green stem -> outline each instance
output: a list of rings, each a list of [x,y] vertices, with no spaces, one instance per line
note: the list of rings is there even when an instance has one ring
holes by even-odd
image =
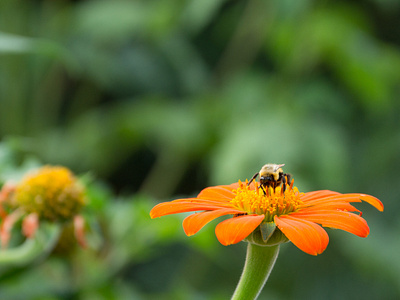
[[[264,286],[271,272],[279,253],[279,245],[273,246],[260,246],[250,243],[248,243],[247,253],[245,265],[239,282],[233,295],[231,300],[242,300],[244,299],[249,300],[256,299]]]

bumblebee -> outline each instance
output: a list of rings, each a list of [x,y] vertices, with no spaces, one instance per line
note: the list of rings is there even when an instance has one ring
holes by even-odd
[[[260,178],[260,186],[265,194],[269,187],[272,187],[275,191],[275,188],[279,186],[283,183],[282,187],[283,193],[286,188],[286,183],[290,182],[291,175],[283,172],[282,167],[286,164],[265,164],[261,169],[261,170],[254,175],[249,182],[248,185],[259,176]]]

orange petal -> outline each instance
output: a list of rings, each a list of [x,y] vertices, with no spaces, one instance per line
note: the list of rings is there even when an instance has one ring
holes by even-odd
[[[353,193],[349,194],[340,194],[328,197],[320,198],[315,198],[311,200],[307,200],[306,203],[308,205],[312,204],[313,205],[330,202],[344,201],[349,202],[361,202],[361,200],[366,202],[370,204],[380,211],[383,211],[384,208],[382,202],[378,199],[372,196],[364,194],[358,194]],[[303,200],[303,197],[300,198]]]
[[[349,203],[344,201],[340,202],[325,201],[323,202],[309,206],[301,207],[300,212],[304,212],[304,213],[312,211],[331,210],[339,210],[353,212],[357,212],[361,213],[361,212]]]
[[[340,193],[328,190],[321,190],[317,191],[309,192],[301,196],[301,199],[304,201],[308,201],[312,200],[319,199],[336,195],[340,195]]]
[[[233,183],[229,185],[224,185],[222,186],[230,190],[238,189],[241,183],[242,184],[246,185],[248,184],[248,180],[247,180],[243,182],[241,182],[241,181]],[[250,185],[250,189],[255,189],[255,181],[251,181],[253,182]],[[257,181],[257,186],[259,186],[259,184]]]
[[[233,208],[233,205],[229,202],[224,202],[212,200],[202,199],[194,198],[191,198],[187,199],[180,199],[172,201],[169,203],[178,202],[182,204],[185,203],[198,203],[206,205],[217,206],[223,208]]]
[[[378,199],[375,197],[369,195],[363,194],[359,194],[361,200],[366,202],[370,204],[380,211],[383,211],[384,209],[383,203]]]
[[[237,182],[227,185],[222,185],[223,187],[228,189],[232,191],[232,190],[240,188],[239,187],[239,182]]]
[[[31,213],[23,219],[22,226],[22,231],[24,235],[28,238],[33,238],[39,226],[39,218],[37,213]]]
[[[300,218],[298,219],[306,220],[320,224],[325,227],[329,227],[344,230],[354,234],[361,237],[366,237],[369,233],[369,228],[365,220],[359,216],[353,213],[343,211],[333,210],[327,210],[323,211],[305,212],[294,213],[289,216]]]
[[[236,182],[229,185],[222,185],[210,187],[204,189],[198,194],[197,198],[218,201],[226,202],[231,200],[236,196],[233,192],[233,190],[238,189],[241,183],[242,184],[246,185],[246,183],[244,182]],[[250,188],[253,189],[255,188],[255,184],[254,181],[250,184]]]
[[[205,199],[217,201],[222,201],[227,202],[233,199],[235,196],[231,189],[228,188],[224,186],[217,186],[213,187],[209,187],[202,190],[197,197],[201,199]]]
[[[215,231],[217,237],[221,244],[226,246],[232,244],[238,243],[248,236],[262,222],[266,215],[247,215],[245,216],[240,216],[229,219],[222,222],[217,225]]]
[[[185,218],[182,225],[186,234],[186,235],[190,236],[193,235],[198,232],[201,228],[214,219],[224,215],[232,214],[243,213],[242,211],[235,209],[220,209],[218,210],[210,211],[193,214]]]
[[[74,233],[77,240],[79,244],[82,248],[86,248],[87,246],[87,244],[85,234],[85,219],[80,215],[76,215],[73,220],[74,224]]]
[[[329,242],[329,238],[326,232],[323,228],[316,224],[312,222],[293,217],[289,215],[279,216],[275,216],[274,220],[279,229],[283,232],[290,241],[300,249],[305,252],[312,255],[317,255],[322,253],[326,248]]]
[[[180,202],[167,202],[161,203],[155,206],[150,212],[150,214],[151,218],[155,218],[171,214],[186,212],[195,211],[208,210],[212,210],[221,209],[221,206],[220,206],[209,204],[190,202],[178,201]]]
[[[11,182],[6,182],[3,186],[0,191],[0,218],[4,219],[7,215],[7,213],[3,206],[3,203],[8,201],[13,196],[11,195],[15,192],[16,186],[16,185]]]
[[[22,211],[17,209],[3,219],[0,230],[0,238],[1,246],[2,248],[6,248],[11,237],[11,231],[13,227],[14,224],[22,217],[23,213]]]

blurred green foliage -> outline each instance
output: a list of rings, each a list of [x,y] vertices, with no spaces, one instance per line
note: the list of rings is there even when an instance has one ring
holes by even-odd
[[[400,208],[397,185],[400,162],[400,101],[400,2],[393,0],[335,1],[245,0],[187,0],[49,1],[1,0],[0,8],[0,178],[3,183],[42,163],[66,165],[81,175],[90,171],[97,178],[89,184],[91,220],[98,233],[91,236],[94,250],[76,250],[69,256],[53,256],[34,264],[0,274],[0,299],[228,299],[238,281],[245,254],[244,244],[224,247],[215,239],[212,223],[194,237],[185,237],[180,225],[183,215],[150,220],[147,212],[158,202],[195,194],[208,185],[229,183],[250,177],[266,162],[286,163],[285,170],[292,174],[300,190],[330,189],[342,192],[364,192],[379,197],[386,206],[383,215],[368,207],[360,205],[371,228],[370,237],[362,239],[337,231],[330,231],[331,242],[323,256],[310,257],[289,244],[283,246],[276,266],[260,298],[281,299],[394,299],[400,298],[398,242],[399,223],[396,213]]]

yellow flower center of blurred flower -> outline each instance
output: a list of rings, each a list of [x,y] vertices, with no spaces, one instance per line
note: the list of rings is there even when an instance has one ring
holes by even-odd
[[[21,183],[17,186],[15,194],[16,204],[29,213],[35,212],[42,218],[52,221],[63,221],[71,219],[77,214],[84,204],[84,189],[77,181],[75,177],[70,170],[64,167],[59,167],[45,166],[35,172],[24,177]]]
[[[296,187],[290,185],[286,185],[286,191],[282,190],[281,186],[276,187],[275,190],[271,187],[267,189],[265,194],[262,188],[256,183],[256,188],[248,186],[247,183],[239,182],[239,188],[233,191],[237,195],[231,201],[231,203],[248,214],[256,214],[260,215],[264,214],[266,216],[264,222],[272,222],[275,215],[279,216],[295,212],[303,203],[300,199],[301,194]]]

